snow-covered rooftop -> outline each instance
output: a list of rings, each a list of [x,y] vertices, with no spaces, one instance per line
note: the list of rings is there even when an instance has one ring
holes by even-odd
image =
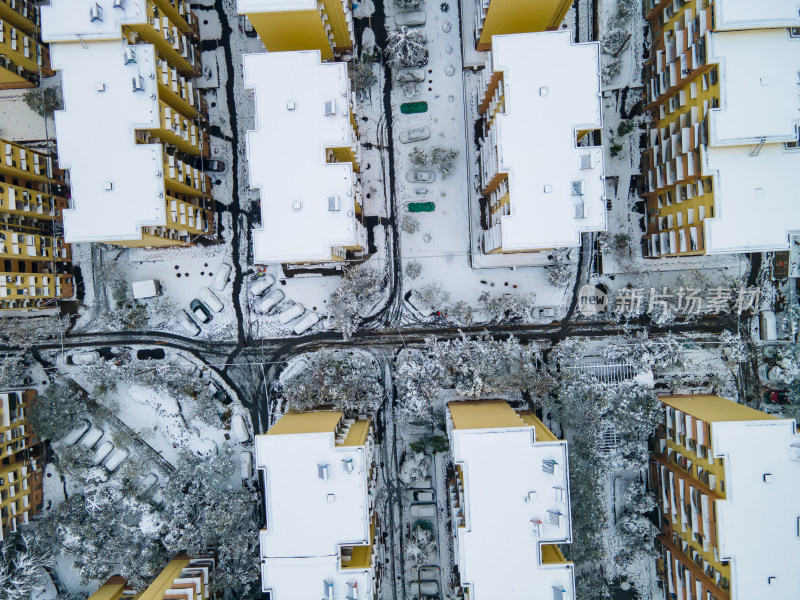
[[[342,571],[339,565],[340,546],[363,545],[370,542],[370,506],[368,493],[369,457],[366,445],[336,445],[335,428],[341,418],[338,412],[319,412],[300,415],[286,415],[265,435],[255,436],[256,467],[263,471],[265,488],[266,528],[260,534],[263,590],[272,590],[274,600],[312,597],[296,592],[304,586],[322,598],[323,580],[335,580],[334,587],[343,589],[347,581],[355,577],[372,581],[366,569]],[[363,590],[358,592],[367,598],[366,582]]]
[[[266,12],[274,12],[296,10],[304,10],[315,9],[317,4],[315,0],[237,0],[237,7],[239,14]]]
[[[254,90],[256,129],[247,133],[247,151],[250,186],[261,191],[262,227],[253,231],[254,261],[258,263],[274,263],[330,260],[332,247],[351,246],[358,244],[358,231],[353,205],[354,183],[353,166],[350,162],[326,163],[326,148],[348,148],[355,143],[350,117],[349,82],[345,63],[322,63],[320,51],[310,51],[251,54],[244,56],[244,80],[246,88]],[[329,210],[329,206],[338,196],[339,210]]]
[[[469,585],[472,600],[532,600],[554,598],[554,590],[563,590],[564,598],[575,599],[573,564],[563,562],[542,564],[542,544],[571,543],[571,523],[566,442],[557,440],[531,415],[516,415],[504,401],[490,401],[487,408],[487,402],[450,402],[448,427],[454,462],[462,468],[464,495],[463,502],[464,526],[456,528],[456,557],[462,585]]]
[[[576,131],[600,129],[602,125],[600,89],[600,52],[598,43],[573,44],[571,31],[564,31],[493,36],[491,57],[494,71],[504,72],[505,96],[505,113],[497,116],[496,130],[500,172],[509,172],[511,214],[501,217],[503,251],[538,249],[580,245],[580,232],[606,230],[606,216],[603,153],[602,148],[577,147]],[[581,182],[583,187],[582,197],[573,195],[573,182]],[[576,218],[575,208],[583,198],[584,218]],[[534,60],[545,55],[549,60]]]
[[[720,107],[709,111],[709,141],[711,146],[756,143],[763,138],[768,142],[785,142],[798,139],[797,127],[800,120],[798,93],[800,66],[800,37],[791,37],[786,29],[708,33],[708,63],[719,63]],[[798,16],[798,3],[794,2],[795,16]]]
[[[265,584],[264,591],[272,591],[271,600],[314,600],[328,598],[340,599],[353,598],[360,600],[371,600],[373,596],[372,578],[370,573],[365,570],[349,569],[343,572],[338,565],[338,558],[333,556],[309,557],[269,558],[262,565],[262,580]],[[324,591],[326,583],[332,585],[332,595],[325,595]],[[354,590],[358,595],[351,595]]]
[[[731,600],[745,600],[757,598],[796,599],[800,584],[800,542],[798,538],[798,518],[797,491],[800,487],[800,437],[796,434],[794,420],[759,420],[761,421],[717,422],[711,424],[712,451],[714,456],[724,458],[726,499],[716,502],[717,528],[721,560],[729,560],[731,567]]]
[[[708,254],[732,252],[756,252],[784,250],[789,249],[789,234],[800,231],[800,204],[797,200],[797,191],[800,187],[800,150],[786,150],[784,143],[772,143],[763,145],[756,156],[750,156],[756,145],[712,147],[701,147],[703,174],[714,174],[714,217],[705,219],[705,247]]]
[[[125,0],[122,8],[114,8],[114,0],[50,0],[50,4],[40,7],[42,38],[44,42],[75,42],[86,40],[118,39],[122,37],[122,25],[147,23],[147,0]],[[99,18],[93,18],[89,12],[96,6],[100,7]]]
[[[127,46],[121,39],[80,44],[57,43],[50,46],[52,68],[62,71],[64,109],[55,113],[59,165],[70,171],[71,207],[63,212],[65,241],[73,242],[140,240],[142,226],[157,226],[166,224],[166,213],[162,146],[158,144],[136,144],[135,129],[154,128],[160,122],[156,79],[150,76],[156,69],[154,48],[149,45],[135,45],[135,62],[126,63],[125,53]],[[133,80],[141,82],[142,91],[133,92]]]
[[[755,2],[751,0],[714,0],[715,29],[724,30],[766,28],[796,27],[800,26],[800,14],[797,0],[779,0],[759,1]]]

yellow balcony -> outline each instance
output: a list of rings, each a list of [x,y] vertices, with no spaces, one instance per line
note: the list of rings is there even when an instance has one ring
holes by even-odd
[[[185,153],[197,156],[202,155],[207,157],[209,153],[210,140],[207,133],[201,129],[198,125],[168,105],[163,101],[159,101],[161,120],[161,127],[150,131],[164,142],[169,143]]]
[[[6,310],[18,308],[18,304],[24,301],[29,304],[33,302],[35,306],[40,307],[47,305],[49,300],[56,298],[70,298],[73,294],[72,276],[64,274],[51,274],[25,273],[0,273],[0,310]]]
[[[0,228],[0,258],[35,261],[51,261],[55,260],[66,261],[70,259],[70,252],[69,247],[57,238],[32,234],[23,234]]]
[[[193,197],[209,197],[211,190],[211,178],[208,176],[170,155],[165,153],[164,156],[164,171],[166,188],[171,191]]]
[[[194,235],[200,235],[206,232],[205,215],[205,211],[201,208],[195,206],[188,202],[167,195],[167,228],[177,231],[187,232]]]
[[[182,32],[176,24],[164,13],[159,8],[153,0],[149,0],[147,6],[148,22],[144,24],[134,24],[126,26],[146,42],[154,45],[159,55],[166,60],[183,74],[189,76],[199,76],[201,72],[201,64],[200,53],[188,35]]]
[[[41,153],[30,150],[11,142],[0,140],[0,173],[25,180],[44,182],[50,180],[47,171],[48,157]],[[54,171],[52,179],[63,183],[63,171]]]
[[[32,74],[38,74],[40,67],[44,76],[51,76],[55,73],[50,69],[49,54],[47,48],[37,42],[35,38],[18,29],[6,21],[0,19],[0,52],[10,64]],[[10,68],[8,63],[5,68]]]
[[[0,213],[8,214],[50,221],[61,218],[61,211],[68,206],[68,201],[64,198],[54,196],[38,191],[0,182]]]
[[[159,96],[176,110],[190,118],[194,118],[204,111],[198,104],[198,95],[192,83],[185,78],[165,60],[159,58],[157,69]]]
[[[0,18],[23,32],[30,34],[34,34],[36,30],[36,25],[38,21],[38,8],[29,0],[0,0]]]

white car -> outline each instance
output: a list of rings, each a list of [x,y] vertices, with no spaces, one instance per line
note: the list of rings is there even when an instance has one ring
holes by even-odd
[[[214,288],[219,291],[222,291],[226,286],[229,280],[230,275],[232,267],[229,263],[223,262],[220,266],[215,277],[214,282]]]
[[[87,351],[85,352],[76,352],[71,355],[71,363],[74,365],[85,365],[92,364],[99,360],[100,356],[98,352],[94,351]]]
[[[285,324],[303,315],[305,309],[303,305],[298,303],[284,310],[278,315],[278,319],[281,324]]]
[[[399,134],[399,139],[401,143],[409,143],[424,140],[430,138],[431,134],[430,128],[426,126],[417,127],[402,131]]]
[[[80,443],[87,448],[92,449],[100,440],[104,434],[103,430],[98,428],[92,427],[86,435],[81,438]]]
[[[118,448],[108,455],[103,465],[108,471],[113,472],[117,469],[120,465],[129,455],[129,451],[125,449]]]
[[[275,290],[269,293],[266,298],[259,304],[258,310],[263,313],[268,313],[285,298],[285,293],[281,290]]]
[[[200,299],[208,306],[213,310],[217,312],[221,312],[224,308],[223,303],[219,299],[210,289],[206,287],[201,290],[199,294]]]
[[[296,335],[300,335],[314,325],[319,322],[320,319],[318,313],[310,311],[305,314],[305,316],[296,323],[293,329],[293,331]]]
[[[395,16],[395,25],[411,27],[424,25],[426,21],[426,16],[424,11],[415,11],[413,12],[402,13]]]
[[[114,449],[114,444],[110,441],[105,441],[98,447],[94,454],[93,461],[93,465],[100,465],[105,459]]]
[[[412,517],[429,517],[435,517],[437,513],[437,507],[435,503],[417,503],[411,505],[409,512]]]
[[[275,277],[271,275],[263,275],[265,276],[258,277],[255,281],[251,286],[249,291],[251,295],[258,296],[264,293],[268,289],[275,283]]]
[[[66,446],[71,446],[77,443],[90,428],[91,424],[85,419],[80,421],[80,425],[67,434],[63,439],[63,444]]]
[[[230,430],[232,439],[236,442],[242,443],[247,442],[250,438],[244,418],[240,415],[234,415],[231,420],[231,426]]]
[[[433,308],[428,304],[425,301],[422,297],[416,290],[412,290],[407,299],[410,305],[419,312],[421,316],[428,317],[434,313]]]
[[[307,366],[307,361],[303,359],[298,359],[292,363],[280,373],[279,377],[279,381],[282,382],[288,380],[297,375],[303,372]]]
[[[193,336],[197,336],[200,332],[200,328],[191,318],[186,311],[182,310],[175,314],[177,319],[181,326],[189,335]]]
[[[406,173],[406,179],[411,183],[431,183],[435,181],[435,172],[428,170],[411,170]]]

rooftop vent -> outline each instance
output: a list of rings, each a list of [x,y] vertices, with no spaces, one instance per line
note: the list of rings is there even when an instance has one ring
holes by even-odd
[[[562,502],[564,502],[565,496],[565,492],[564,488],[558,487],[554,487],[552,491],[553,493],[553,499]]]
[[[287,101],[287,110],[290,111],[294,111],[296,108],[296,102],[291,100],[289,101]]]
[[[563,525],[564,519],[564,515],[559,511],[547,511],[548,521],[551,524],[560,527]]]
[[[544,193],[551,193],[552,191],[552,185],[550,184],[545,184],[543,189],[544,191]]]
[[[338,212],[340,209],[340,198],[337,194],[337,196],[332,196],[328,197],[328,211],[334,212]]]
[[[352,459],[343,459],[342,462],[343,470],[348,473],[352,473],[354,469],[354,464]]]
[[[552,586],[553,596],[553,600],[565,600],[568,598],[566,589],[562,586]]]
[[[541,521],[538,519],[531,519],[529,523],[529,531],[532,536],[536,537],[540,537],[541,531]]]
[[[549,474],[555,474],[555,470],[557,463],[555,460],[549,459],[543,459],[542,462],[542,471]]]
[[[773,474],[769,473],[764,473],[762,477],[764,483],[772,483],[774,479],[774,478]]]
[[[768,76],[762,76],[759,81],[760,81],[761,86],[767,86],[770,84],[770,80]]]
[[[764,197],[764,189],[762,188],[755,188],[754,195],[756,196],[754,197],[759,199]]]
[[[531,502],[535,501],[536,497],[536,492],[534,491],[529,491],[527,495],[523,497],[523,501],[526,502]]]
[[[94,6],[91,6],[89,11],[90,21],[93,22],[98,21],[102,22],[102,9],[99,4],[95,3]]]
[[[144,91],[144,83],[142,75],[137,75],[132,78],[132,92],[140,92]]]
[[[549,92],[547,87],[540,87],[539,90],[539,94],[541,97],[545,97],[548,96]]]
[[[292,202],[292,210],[296,212],[299,212],[302,208],[302,201],[298,200],[296,200]]]
[[[324,109],[324,114],[327,116],[332,116],[336,114],[336,102],[334,98],[332,100],[325,102]]]
[[[323,600],[333,600],[333,582],[328,580],[323,580],[323,595],[324,593]]]
[[[104,189],[107,191],[112,191],[113,189],[113,182],[109,181],[105,181],[107,182],[104,182]]]
[[[113,8],[116,8],[124,10],[125,8],[125,0],[113,0]]]
[[[326,465],[318,465],[318,477],[323,480],[328,480],[329,478],[329,465],[325,464]]]
[[[135,50],[130,46],[125,49],[124,56],[124,64],[136,63]]]
[[[96,84],[96,91],[98,92],[102,92],[106,91],[106,87],[105,83],[101,82],[100,82]]]
[[[576,180],[571,182],[571,196],[582,196],[584,193],[584,180]]]
[[[585,204],[582,202],[573,205],[573,218],[577,220],[586,218],[585,211]]]
[[[769,576],[768,579],[768,585],[773,585],[777,584],[777,578],[774,576]]]
[[[335,501],[335,494],[331,493],[327,494],[327,502],[330,503],[334,503]]]
[[[796,443],[789,446],[789,457],[791,460],[800,461],[800,443]]]
[[[580,169],[583,170],[591,169],[593,167],[592,154],[585,154],[580,157]]]

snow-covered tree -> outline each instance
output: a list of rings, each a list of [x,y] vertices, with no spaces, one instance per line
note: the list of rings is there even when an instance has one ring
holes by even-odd
[[[438,281],[435,281],[419,289],[419,294],[424,302],[436,311],[443,311],[449,301],[450,295]]]
[[[446,315],[448,319],[457,325],[467,327],[473,324],[474,321],[472,309],[466,301],[458,301],[446,308]]]
[[[416,279],[421,275],[423,268],[422,264],[417,261],[410,261],[406,266],[405,272],[405,276],[412,280]]]
[[[432,528],[432,523],[425,521],[416,521],[412,527],[411,536],[405,540],[403,548],[405,557],[410,564],[418,566],[429,564],[435,555],[435,547]],[[427,526],[422,524],[427,522]]]
[[[37,344],[59,338],[69,327],[69,319],[65,317],[48,316],[46,317],[24,317],[20,318],[8,317],[0,319],[0,344],[12,349],[5,352],[0,363],[0,387],[5,388],[24,387],[28,381],[28,368],[30,364],[30,349]]]
[[[394,0],[395,6],[402,11],[411,10],[417,10],[424,5],[424,0]]]
[[[402,231],[408,234],[412,234],[420,230],[420,223],[418,218],[411,214],[404,214],[400,219],[399,227]]]
[[[443,178],[445,178],[454,171],[455,164],[455,159],[459,156],[459,151],[455,149],[440,147],[442,146],[436,146],[431,150],[430,157],[431,164],[439,171]]]
[[[524,318],[529,315],[535,304],[536,297],[534,293],[522,295],[512,294],[504,294],[500,296],[493,296],[488,292],[483,292],[478,299],[489,316],[489,320],[495,322],[506,322]]]
[[[429,460],[421,453],[413,453],[406,456],[398,473],[399,480],[407,486],[411,486],[418,481],[428,476],[430,465]]]
[[[401,422],[420,421],[430,421],[432,417],[432,404],[438,397],[444,381],[443,363],[422,352],[414,352],[403,357],[402,361],[398,359],[399,364],[395,373],[395,382],[398,394],[398,405],[395,415]]]
[[[371,87],[377,82],[378,78],[373,67],[374,61],[364,59],[363,54],[362,57],[354,62],[354,75],[353,79],[354,83],[354,87],[356,91],[360,91],[365,90]]]
[[[11,533],[0,542],[0,600],[30,600],[34,594],[43,591],[41,584],[42,579],[48,576],[46,569],[52,567],[54,563],[54,558],[52,552],[44,546],[35,542],[33,533],[29,531],[19,533]]]
[[[564,287],[571,281],[573,273],[569,265],[562,263],[559,263],[545,267],[546,276],[550,284],[555,287]]]
[[[308,357],[308,365],[303,371],[282,384],[280,391],[290,410],[307,410],[323,405],[332,405],[339,410],[351,415],[374,411],[385,395],[377,363],[372,359],[354,351],[321,350]]]
[[[388,58],[388,64],[394,69],[421,67],[428,64],[428,55],[427,40],[421,29],[400,26],[389,32],[385,54]]]
[[[58,468],[63,473],[79,479],[83,479],[88,471],[93,465],[93,452],[85,446],[81,444],[75,444],[75,445],[63,448],[58,453]]]
[[[338,288],[333,291],[328,302],[329,315],[335,327],[341,329],[345,338],[349,339],[358,327],[362,320],[359,311],[363,308],[364,304],[372,295],[381,290],[385,282],[385,276],[374,271],[367,266],[345,269]]]
[[[430,163],[430,157],[428,153],[423,149],[415,145],[409,153],[409,160],[413,166],[420,167],[424,167]]]
[[[55,382],[50,385],[32,402],[27,411],[28,422],[33,431],[42,439],[57,441],[63,437],[76,427],[81,419],[85,417],[88,412],[88,405],[78,391],[68,383],[62,382]]]

